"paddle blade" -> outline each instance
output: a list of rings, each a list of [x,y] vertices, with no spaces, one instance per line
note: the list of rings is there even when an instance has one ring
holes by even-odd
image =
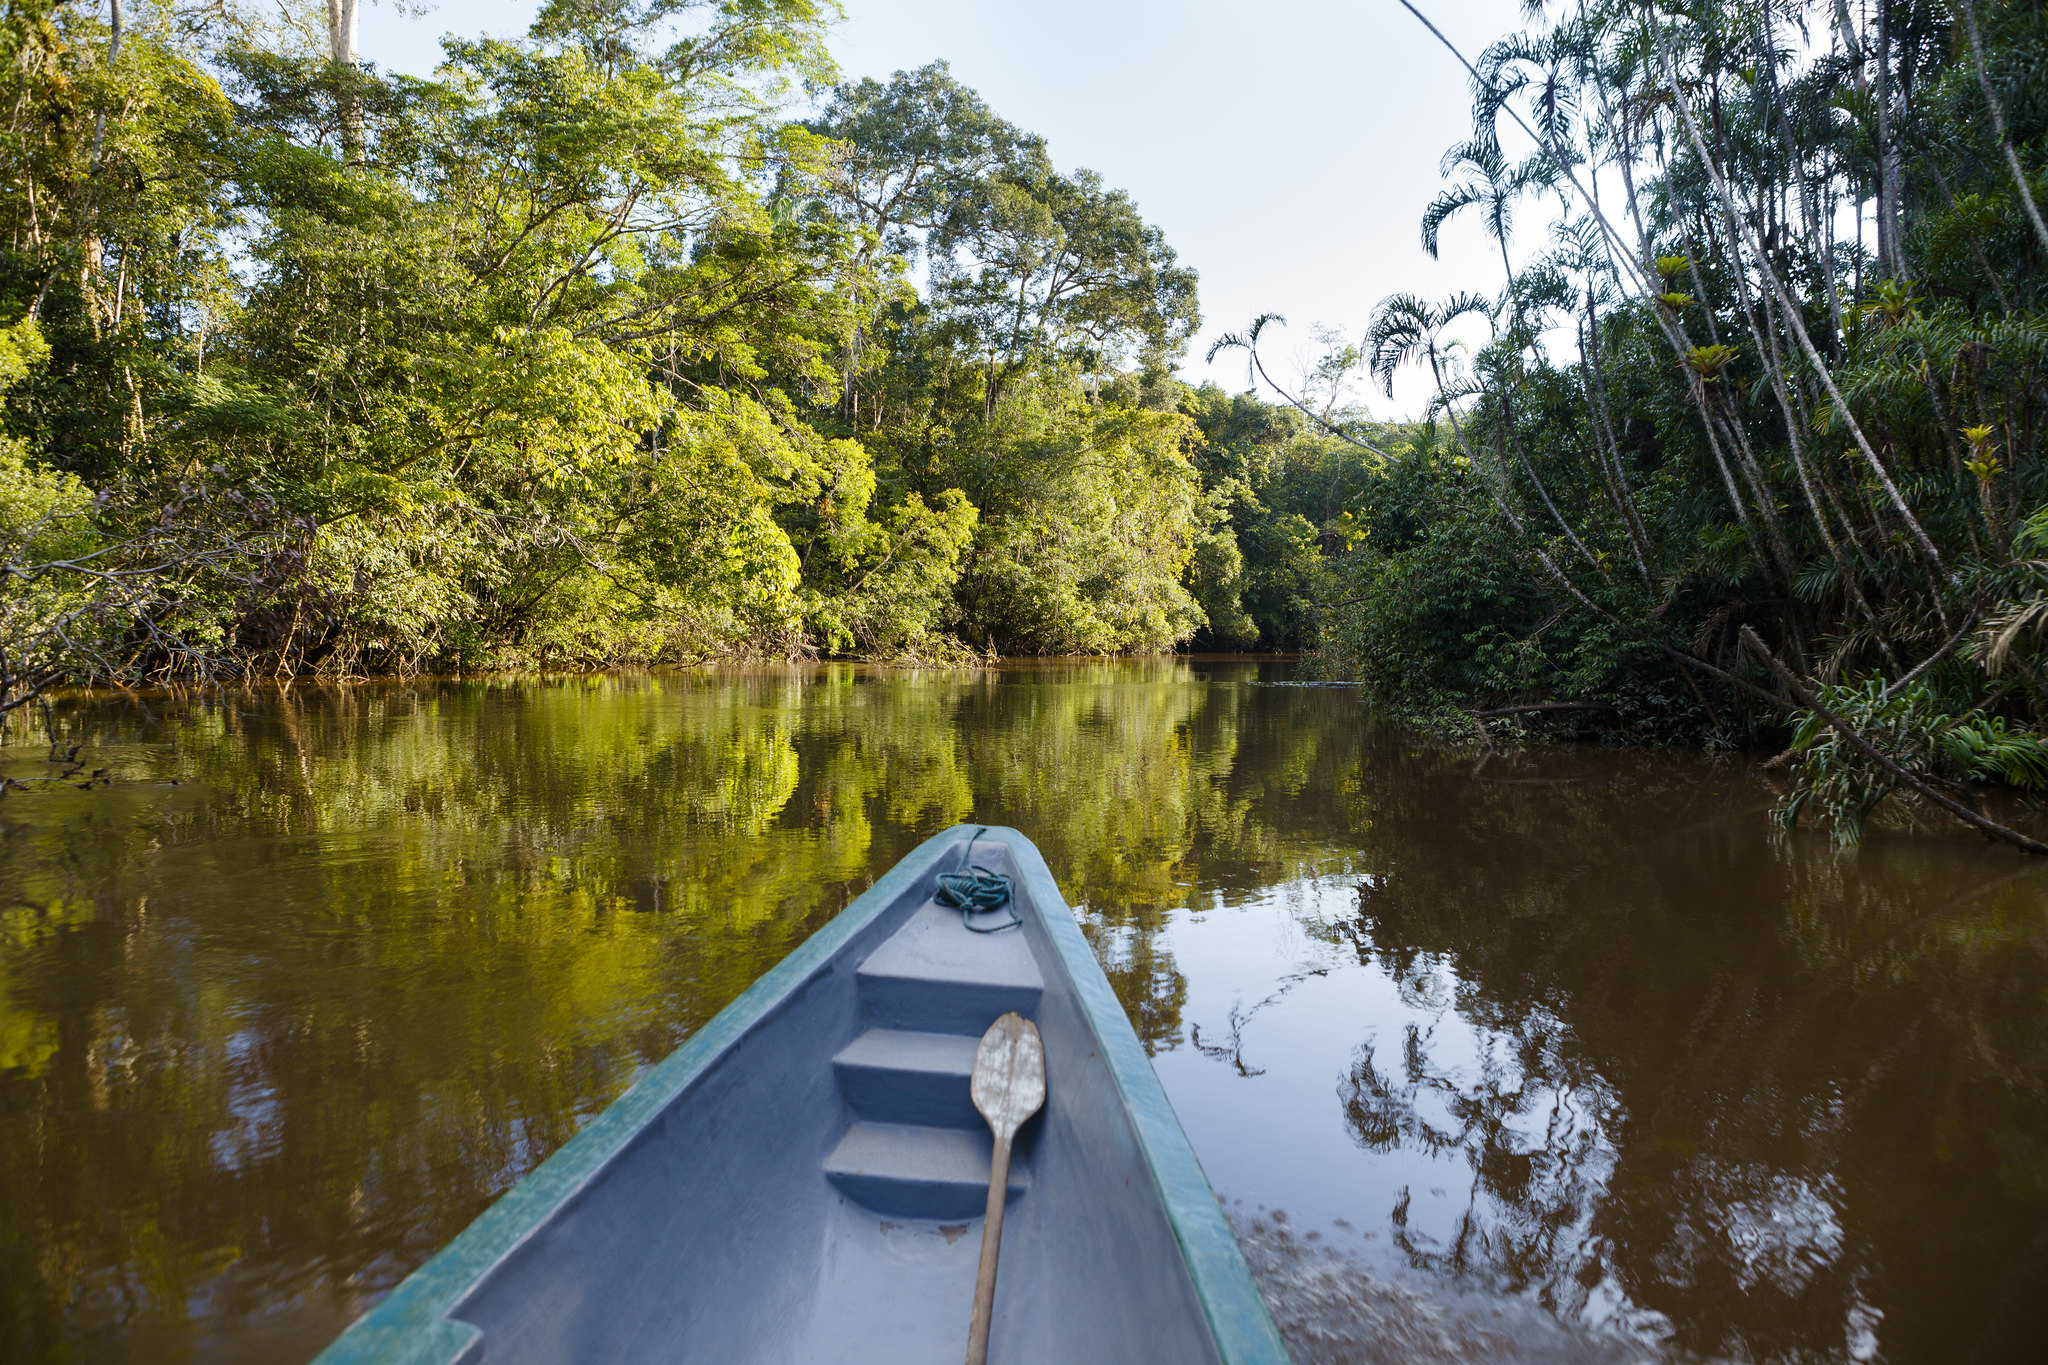
[[[1034,1024],[1013,1011],[1000,1017],[984,1034],[977,1051],[970,1083],[973,1102],[998,1138],[1007,1140],[1043,1105],[1045,1097],[1045,1070],[1043,1042]]]

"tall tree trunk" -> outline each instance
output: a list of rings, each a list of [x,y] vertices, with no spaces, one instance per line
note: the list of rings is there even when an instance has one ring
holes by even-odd
[[[107,66],[111,69],[118,59],[121,50],[125,29],[124,9],[122,0],[110,0],[109,11],[110,38],[106,59]],[[89,163],[94,171],[98,169],[104,142],[105,112],[103,107],[95,115],[91,154]]]
[[[1841,305],[1838,289],[1832,231],[1825,229],[1816,205],[1803,148],[1796,143],[1788,111],[1784,104],[1774,56],[1768,57],[1764,67],[1775,122],[1786,157],[1787,173],[1794,181],[1808,248],[1820,268],[1831,324],[1829,353],[1838,364],[1842,360]],[[1777,51],[1768,5],[1760,13],[1766,55]]]
[[[97,274],[104,248],[95,231],[98,200],[98,175],[102,165],[106,112],[103,105],[95,114],[88,168],[88,180],[79,217],[79,225],[74,241],[80,246],[82,266],[81,287],[90,299],[94,291],[93,276]],[[105,61],[110,71],[119,58],[125,31],[123,0],[110,0],[109,13],[110,39]],[[28,311],[28,319],[37,320],[63,265],[60,261],[48,271]],[[31,181],[31,210],[33,214],[33,190]],[[96,316],[93,322],[96,332],[99,325]]]
[[[1581,351],[1586,370],[1589,401],[1595,421],[1595,445],[1602,455],[1601,464],[1646,588],[1652,587],[1653,581],[1649,563],[1650,552],[1647,533],[1634,500],[1606,399],[1605,384],[1599,357],[1598,318],[1593,293],[1589,285],[1587,296],[1587,326],[1581,330]]]
[[[1763,285],[1775,302],[1862,457],[1932,570],[1954,585],[1960,580],[1948,567],[1876,452],[1808,332],[1798,310],[1758,242],[1751,243]],[[1711,154],[1688,102],[1678,98],[1673,103],[1684,131],[1720,199],[1731,233],[1748,236],[1721,168]],[[1672,90],[1681,90],[1676,63],[1664,29],[1652,7],[1643,11]]]
[[[358,16],[360,0],[327,0],[331,60],[339,67],[347,68],[340,76],[345,81],[350,80],[359,62],[358,39]],[[361,104],[352,88],[345,85],[340,98],[340,111],[342,123],[342,142],[345,159],[352,162],[360,159],[363,148]]]
[[[1902,280],[1907,277],[1903,241],[1903,176],[1897,125],[1892,108],[1892,82],[1888,0],[1878,0],[1875,97],[1879,180],[1878,226],[1879,254],[1891,279]]]
[[[328,0],[330,55],[334,61],[352,66],[358,64],[358,22],[359,0]]]
[[[2044,250],[2048,250],[2048,227],[2032,194],[2027,176],[2015,152],[2005,120],[2003,108],[1990,79],[1972,0],[1957,0],[1957,6],[1965,24],[1974,66],[1992,118],[1993,128],[2029,219]]]

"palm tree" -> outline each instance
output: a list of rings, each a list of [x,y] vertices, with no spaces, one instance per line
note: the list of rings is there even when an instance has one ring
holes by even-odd
[[[1468,460],[1487,474],[1495,504],[1519,533],[1524,527],[1508,500],[1510,477],[1507,461],[1505,427],[1513,422],[1504,400],[1506,385],[1494,383],[1495,393],[1503,395],[1502,420],[1494,425],[1499,448],[1491,470],[1478,460],[1459,422],[1444,372],[1448,351],[1447,330],[1459,317],[1490,312],[1490,304],[1479,296],[1461,293],[1435,306],[1412,294],[1397,294],[1386,299],[1375,312],[1366,340],[1367,365],[1391,398],[1394,375],[1403,364],[1427,363],[1438,390],[1437,404],[1444,409]],[[1561,513],[1518,441],[1515,454],[1550,517],[1581,558],[1597,566],[1597,560]]]
[[[1218,354],[1230,350],[1242,349],[1247,352],[1247,381],[1255,388],[1260,380],[1321,429],[1335,437],[1384,459],[1393,459],[1388,453],[1317,411],[1301,397],[1291,393],[1271,379],[1265,370],[1257,349],[1261,333],[1268,324],[1286,325],[1286,318],[1276,313],[1268,312],[1255,318],[1244,333],[1225,333],[1215,340],[1206,353],[1205,362],[1213,362]]]
[[[1462,172],[1462,178],[1441,192],[1426,208],[1421,221],[1422,244],[1433,260],[1439,256],[1439,232],[1444,223],[1465,210],[1476,207],[1483,210],[1486,233],[1497,243],[1508,282],[1512,284],[1513,272],[1508,253],[1508,241],[1512,232],[1515,201],[1528,190],[1549,185],[1544,157],[1539,154],[1517,165],[1509,165],[1496,139],[1481,136],[1453,147],[1444,157],[1441,171],[1447,179]]]
[[[1375,311],[1367,333],[1365,346],[1369,372],[1379,381],[1390,399],[1395,374],[1404,364],[1427,364],[1438,391],[1438,403],[1447,406],[1452,398],[1444,372],[1448,353],[1447,329],[1459,318],[1470,315],[1490,316],[1492,304],[1476,294],[1460,293],[1434,306],[1414,294],[1401,293],[1386,298]]]

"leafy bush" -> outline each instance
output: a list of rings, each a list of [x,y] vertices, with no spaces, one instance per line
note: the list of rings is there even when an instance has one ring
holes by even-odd
[[[1968,798],[1967,783],[1990,781],[2021,787],[2048,786],[2048,744],[2032,733],[2012,728],[2001,718],[1974,711],[1958,716],[1945,707],[1932,687],[1921,680],[1893,690],[1878,676],[1824,687],[1818,694],[1819,708],[1801,713],[1793,741],[1792,788],[1774,810],[1775,818],[1789,829],[1805,816],[1827,824],[1837,845],[1859,844],[1870,819],[1903,787],[1897,776],[1870,759],[1818,712],[1824,707],[1898,767],[1920,779]]]

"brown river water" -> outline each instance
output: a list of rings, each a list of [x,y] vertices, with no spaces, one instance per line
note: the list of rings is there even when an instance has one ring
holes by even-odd
[[[945,672],[823,667],[311,689],[71,705],[57,722],[112,782],[0,798],[0,1361],[300,1363],[926,835],[963,820],[1017,825],[1037,841],[1102,959],[1253,1262],[1298,1361],[2035,1361],[2048,1357],[2048,866],[1944,829],[1880,834],[1851,853],[1769,823],[1773,790],[1753,759],[1562,748],[1477,756],[1371,722],[1351,689],[1298,685],[1287,663],[1179,658]],[[46,774],[45,746],[15,737],[0,772]]]

